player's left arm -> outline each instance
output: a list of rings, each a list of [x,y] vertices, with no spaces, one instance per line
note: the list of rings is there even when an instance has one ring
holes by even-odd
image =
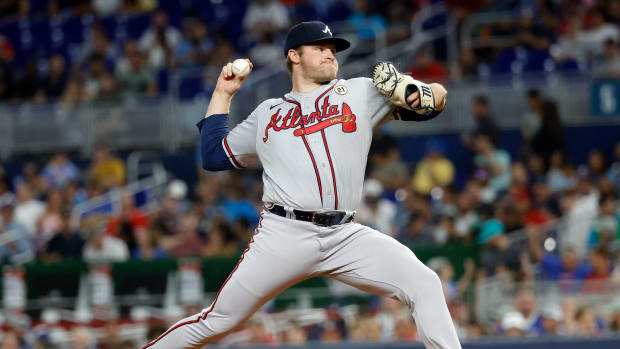
[[[393,118],[408,121],[426,121],[438,116],[445,107],[447,92],[445,88],[439,83],[434,83],[428,84],[418,80],[407,74],[399,72],[397,68],[391,62],[378,62],[373,69],[372,76],[373,85],[376,89],[376,93],[385,97],[390,104],[394,107],[392,114]]]

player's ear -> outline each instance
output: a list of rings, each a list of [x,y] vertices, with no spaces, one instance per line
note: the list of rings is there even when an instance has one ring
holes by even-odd
[[[297,64],[300,63],[300,55],[298,51],[294,49],[290,49],[288,52],[288,57],[290,61]]]

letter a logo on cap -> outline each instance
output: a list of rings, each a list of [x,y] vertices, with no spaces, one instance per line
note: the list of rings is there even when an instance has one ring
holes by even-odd
[[[328,26],[326,25],[324,30],[321,32],[325,33],[329,33],[330,36],[334,36],[333,35]]]

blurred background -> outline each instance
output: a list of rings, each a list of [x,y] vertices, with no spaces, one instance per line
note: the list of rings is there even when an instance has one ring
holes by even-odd
[[[620,347],[620,79],[620,0],[391,0],[1,0],[0,5],[0,294],[0,348],[139,348],[181,317],[208,307],[249,241],[261,208],[261,170],[210,173],[200,169],[196,123],[203,116],[222,65],[238,57],[249,57],[256,67],[234,99],[229,121],[231,127],[246,117],[263,99],[281,96],[291,88],[281,49],[286,30],[298,21],[321,20],[352,42],[352,48],[339,55],[340,77],[368,76],[376,60],[390,60],[420,80],[443,82],[449,91],[447,109],[436,119],[423,123],[391,122],[376,130],[369,156],[363,201],[357,211],[357,220],[401,241],[440,276],[451,314],[465,348]],[[217,344],[221,346],[421,347],[415,323],[400,303],[366,294],[328,279],[318,278],[300,283],[268,303],[241,329]]]

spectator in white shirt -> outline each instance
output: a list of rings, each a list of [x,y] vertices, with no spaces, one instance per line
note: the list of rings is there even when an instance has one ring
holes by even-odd
[[[129,257],[129,251],[126,243],[122,240],[113,236],[105,235],[105,225],[95,228],[91,233],[83,252],[83,258],[86,262],[91,263],[114,262],[121,262],[127,260]]]
[[[34,235],[36,231],[36,223],[46,210],[46,204],[34,198],[31,188],[28,184],[22,183],[17,189],[17,204],[14,213],[16,222],[24,225],[30,234]]]
[[[170,62],[173,53],[181,41],[182,37],[181,32],[174,27],[168,24],[168,17],[166,13],[160,10],[154,13],[152,17],[152,22],[150,27],[142,36],[139,41],[139,45],[140,50],[147,53],[147,61],[150,67],[154,69],[159,69],[163,68]]]

